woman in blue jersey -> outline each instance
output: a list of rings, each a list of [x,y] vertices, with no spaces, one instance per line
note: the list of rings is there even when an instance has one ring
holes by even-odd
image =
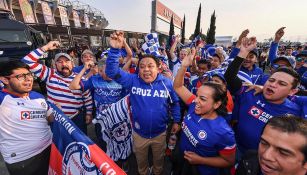
[[[180,141],[180,152],[182,153],[184,160],[183,166],[181,166],[181,171],[175,173],[180,174],[191,174],[191,170],[185,167],[186,164],[191,165],[195,165],[197,173],[195,174],[212,175],[219,174],[219,169],[222,168],[231,167],[235,161],[235,150],[236,148],[234,134],[232,130],[222,116],[227,114],[226,106],[227,98],[226,91],[220,86],[222,85],[213,82],[209,82],[202,85],[197,92],[197,96],[193,95],[187,88],[183,86],[183,78],[185,72],[190,65],[195,54],[195,49],[192,49],[192,53],[183,59],[181,68],[179,69],[174,82],[174,89],[183,101],[189,106],[189,110],[182,123],[182,131]]]

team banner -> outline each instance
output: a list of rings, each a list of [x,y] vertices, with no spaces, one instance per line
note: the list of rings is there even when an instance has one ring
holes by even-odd
[[[105,153],[84,134],[80,131],[72,121],[59,109],[55,105],[48,103],[54,110],[54,121],[51,125],[51,129],[53,133],[53,141],[51,149],[49,168],[49,175],[70,175],[74,174],[93,175],[100,174],[109,175],[126,175],[126,173],[117,166]]]

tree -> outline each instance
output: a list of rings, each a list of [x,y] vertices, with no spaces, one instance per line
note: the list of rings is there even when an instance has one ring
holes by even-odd
[[[215,42],[215,35],[216,31],[215,33],[216,28],[215,24],[216,22],[215,9],[213,13],[211,16],[210,27],[207,32],[206,43],[209,44],[214,44]]]
[[[200,33],[200,29],[201,15],[201,4],[200,2],[199,11],[198,9],[198,14],[197,18],[196,25],[194,33],[194,36],[198,36]]]
[[[169,48],[171,47],[172,43],[172,36],[175,35],[174,28],[173,17],[172,15],[171,20],[169,34],[169,40],[168,44]]]
[[[181,43],[184,44],[185,42],[185,14],[184,17],[181,31]]]

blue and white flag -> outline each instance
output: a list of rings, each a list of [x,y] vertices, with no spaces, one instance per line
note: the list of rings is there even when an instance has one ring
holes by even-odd
[[[130,118],[131,120],[131,114],[129,106],[129,96],[126,96],[117,102],[113,104],[108,108],[104,110],[99,112],[95,119],[94,118],[93,123],[97,123],[101,125],[102,138],[107,144],[107,155],[111,157],[115,161],[120,159],[124,160],[131,154],[132,150],[132,128]]]

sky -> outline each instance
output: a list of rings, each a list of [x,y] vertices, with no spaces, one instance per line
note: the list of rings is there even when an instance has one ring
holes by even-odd
[[[307,0],[205,0],[161,0],[159,1],[175,12],[180,17],[186,16],[186,36],[190,36],[194,32],[198,9],[200,2],[202,6],[201,25],[203,33],[206,33],[209,27],[211,15],[215,9],[216,15],[216,36],[231,36],[238,37],[244,29],[249,29],[250,33],[249,36],[256,36],[259,41],[273,37],[277,29],[281,27],[286,27],[285,31],[284,40],[299,41],[307,41]],[[102,11],[105,17],[109,22],[108,29],[116,29],[139,32],[149,33],[151,28],[151,0],[78,0]]]

